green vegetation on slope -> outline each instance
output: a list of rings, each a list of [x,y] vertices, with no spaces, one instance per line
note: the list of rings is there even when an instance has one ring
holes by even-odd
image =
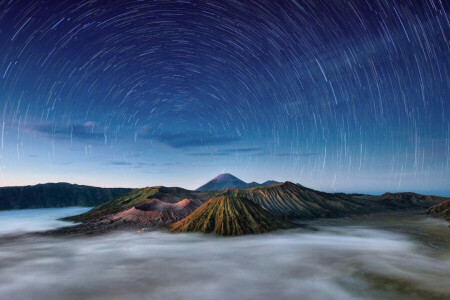
[[[84,222],[97,220],[111,214],[123,211],[148,201],[153,198],[169,203],[175,203],[188,198],[198,207],[212,197],[221,196],[242,197],[252,201],[265,210],[284,219],[304,220],[318,218],[338,217],[408,209],[424,209],[448,199],[434,196],[428,196],[411,193],[387,193],[379,196],[356,194],[350,194],[338,193],[334,194],[317,191],[299,186],[290,182],[254,188],[246,190],[231,189],[219,191],[192,191],[174,187],[154,187],[134,190],[127,194],[105,203],[84,214],[67,218],[64,220],[80,221]]]
[[[258,187],[248,190],[230,190],[222,191],[223,195],[244,197],[249,199],[276,215],[291,219],[308,219],[337,217],[366,214],[372,213],[410,209],[420,209],[427,208],[446,199],[442,197],[421,195],[413,193],[387,193],[378,196],[355,194],[336,193],[334,194],[322,192],[299,186],[290,182],[264,187]]]
[[[98,219],[106,216],[112,214],[123,211],[144,203],[153,198],[169,203],[176,203],[184,199],[188,199],[192,201],[194,205],[199,206],[205,202],[211,197],[210,192],[199,192],[191,191],[176,187],[169,188],[165,187],[157,186],[155,187],[150,187],[139,189],[135,189],[128,193],[117,198],[102,204],[83,214],[64,218],[65,221],[70,221],[85,222]]]
[[[180,221],[169,225],[169,229],[174,232],[192,232],[213,233],[219,235],[232,236],[263,233],[279,229],[286,229],[294,227],[292,223],[275,216],[263,209],[253,202],[245,198],[237,197],[228,197],[222,196],[212,198],[207,202],[195,210],[192,214]]]
[[[104,188],[64,183],[49,183],[30,186],[0,187],[0,210],[15,209],[48,208],[74,206],[96,206],[131,191],[131,189],[121,188]]]
[[[308,219],[330,217],[337,217],[342,215],[356,213],[365,211],[366,209],[362,203],[354,200],[347,195],[330,194],[300,187],[290,182],[264,187],[258,187],[247,190],[225,190],[222,195],[244,197],[251,200],[272,213],[286,218],[299,219]]]
[[[102,204],[83,214],[75,216],[65,218],[62,220],[69,221],[86,221],[118,212],[128,209],[132,207],[140,204],[144,202],[153,196],[158,192],[158,188],[148,187],[141,189],[135,189],[128,193],[109,201]]]

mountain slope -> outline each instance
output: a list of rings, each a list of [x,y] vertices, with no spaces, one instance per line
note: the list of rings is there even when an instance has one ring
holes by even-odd
[[[197,191],[218,190],[223,190],[229,188],[238,188],[246,185],[246,183],[238,178],[232,175],[227,173],[223,173],[214,178],[208,182],[204,185],[198,188]]]
[[[49,183],[30,186],[0,187],[0,210],[15,209],[38,208],[66,207],[69,206],[96,206],[131,191],[131,189],[121,188],[104,188],[64,183]]]
[[[296,184],[290,182],[286,182],[281,184],[264,187],[258,187],[247,190],[237,190],[233,189],[224,191],[222,195],[244,197],[251,200],[272,213],[281,216],[292,219],[306,219],[336,217],[390,211],[410,209],[420,209],[427,208],[446,199],[442,197],[421,195],[413,193],[386,193],[380,196],[338,193],[333,194],[317,191],[307,188],[301,187]]]
[[[335,217],[346,214],[365,212],[365,207],[358,201],[351,200],[351,197],[343,197],[337,194],[330,194],[317,191],[310,189],[302,188],[297,185],[290,182],[286,182],[281,184],[264,187],[258,187],[247,190],[238,190],[234,189],[224,191],[223,194],[229,196],[244,197],[251,200],[272,213],[284,217],[294,219],[307,219],[331,217]]]
[[[411,193],[398,193],[394,194],[388,193],[378,196],[358,194],[348,194],[340,193],[332,194],[301,187],[290,182],[244,190],[235,189],[208,191],[192,191],[174,187],[152,187],[134,190],[127,194],[102,204],[83,214],[66,218],[64,220],[83,222],[88,224],[87,228],[91,231],[96,231],[96,228],[117,228],[130,226],[149,227],[155,227],[174,222],[186,216],[211,198],[221,196],[246,198],[264,210],[283,219],[298,220],[307,220],[317,218],[339,217],[411,209],[424,209],[448,199],[434,196],[428,196]],[[185,206],[180,210],[166,204],[174,204],[189,200],[189,206]],[[157,209],[161,206],[165,209]]]
[[[161,226],[165,224],[176,222],[186,217],[194,211],[199,206],[187,198],[176,203],[169,203],[153,198],[142,204],[133,207],[124,211],[109,215],[99,221],[104,227],[117,228],[121,227],[144,228],[152,228]]]
[[[159,207],[161,207],[167,204],[174,204],[186,199],[190,202],[188,209],[193,208],[192,211],[208,200],[210,197],[210,192],[199,192],[191,191],[176,187],[164,187],[158,186],[156,187],[149,187],[141,189],[136,189],[126,194],[102,204],[83,214],[65,218],[62,220],[81,222],[91,222],[100,221],[103,219],[114,219],[114,215],[121,212],[134,208],[143,211],[158,210],[158,205],[152,205],[151,202],[156,200],[160,201]],[[167,205],[164,207],[169,208],[169,206]]]
[[[180,221],[169,225],[169,229],[173,232],[192,232],[213,233],[219,235],[230,236],[263,233],[279,229],[284,229],[293,228],[294,224],[273,215],[246,198],[221,196],[212,198],[207,202],[194,211],[191,215]]]
[[[254,182],[247,183],[238,178],[231,174],[227,173],[224,173],[217,176],[208,182],[204,185],[196,189],[196,191],[216,191],[230,189],[241,189],[241,190],[274,185],[282,183],[277,181],[272,180],[268,180],[262,183]],[[305,187],[298,183],[296,184],[300,187]]]
[[[204,185],[195,190],[198,191],[217,190],[236,189],[248,189],[256,187],[273,185],[275,184],[279,184],[281,183],[273,180],[269,180],[263,183],[252,182],[248,183],[245,182],[231,174],[227,173],[223,173],[214,178],[208,182]]]
[[[450,221],[450,199],[445,201],[444,201],[433,206],[428,209],[425,213],[428,215],[435,217],[442,217],[449,221]]]

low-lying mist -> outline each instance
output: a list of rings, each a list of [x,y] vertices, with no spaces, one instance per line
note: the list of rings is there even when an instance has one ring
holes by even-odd
[[[129,233],[117,233],[94,237],[58,238],[32,235],[17,237],[0,238],[0,293],[3,299],[234,299],[396,299],[443,299],[450,296],[450,257],[448,251],[435,251],[432,245],[413,239],[409,235],[363,226],[320,226],[317,231],[300,229],[264,235],[233,238],[222,238],[193,234],[171,234],[163,232]]]
[[[32,209],[10,210],[0,211],[0,235],[5,234],[23,232],[43,231],[57,228],[67,226],[67,222],[60,221],[57,219],[69,216],[84,213],[92,208],[87,207],[67,207],[63,208],[50,208]]]

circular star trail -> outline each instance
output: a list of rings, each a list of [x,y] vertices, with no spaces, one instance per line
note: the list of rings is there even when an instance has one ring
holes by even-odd
[[[408,190],[449,194],[450,168],[449,30],[448,7],[443,1],[293,1],[0,1],[0,33],[1,185],[58,180],[91,184],[139,186],[163,184],[194,188],[222,171],[230,172],[248,181],[273,179],[294,181],[321,190],[373,192]]]

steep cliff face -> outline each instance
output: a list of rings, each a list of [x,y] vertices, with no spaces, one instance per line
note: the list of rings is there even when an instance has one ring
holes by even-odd
[[[48,208],[74,206],[96,206],[129,192],[132,189],[120,188],[103,188],[88,186],[65,183],[49,183],[30,186],[4,187],[0,188],[0,210],[34,208]]]

